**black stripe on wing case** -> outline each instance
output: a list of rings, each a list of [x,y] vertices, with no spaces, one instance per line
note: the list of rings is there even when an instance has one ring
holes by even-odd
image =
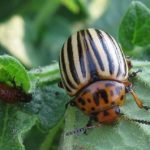
[[[83,77],[86,77],[86,73],[84,61],[84,57],[83,50],[81,45],[80,32],[78,32],[77,35],[77,44],[78,48],[79,58],[81,69],[81,70]]]
[[[109,70],[110,74],[113,74],[114,72],[114,66],[115,68],[113,60],[111,56],[111,53],[108,51],[110,51],[107,46],[103,36],[101,32],[102,31],[96,30],[97,36],[98,34],[99,40],[100,42],[103,47],[104,50],[106,54],[109,65]]]
[[[75,89],[75,86],[71,83],[69,78],[68,77],[67,71],[64,58],[64,44],[61,52],[61,61],[64,73],[65,78],[70,87]]]
[[[89,31],[90,30],[86,30],[89,37],[89,40],[93,51],[95,56],[102,71],[106,70],[104,68],[104,66],[102,60],[97,48],[91,35]]]
[[[71,88],[70,90],[69,88],[66,84],[64,80],[63,83],[65,87],[67,90],[67,91],[71,92]],[[63,79],[62,71],[60,69],[61,78]],[[60,60],[59,62],[59,66],[61,66],[60,64]],[[61,67],[59,68],[63,69]]]
[[[96,66],[94,62],[90,53],[90,52],[87,41],[85,37],[86,36],[84,31],[86,30],[82,30],[81,33],[84,39],[85,49],[87,58],[87,62],[88,64],[89,70],[91,77],[92,80],[93,78],[93,81],[97,80],[98,74],[97,76],[97,71]]]
[[[117,78],[120,74],[121,76],[122,70],[121,63],[122,65],[121,61],[122,57],[121,59],[120,56],[118,52],[118,49],[116,44],[112,38],[109,34],[105,32],[110,39],[110,41],[111,41],[113,46],[115,50],[115,54],[117,59],[118,65],[118,67]]]
[[[122,70],[124,70],[124,74],[122,75],[126,76],[127,72],[126,60],[123,52],[121,47],[120,46],[121,45],[118,45],[120,49],[120,50],[123,60],[124,65],[124,69]]]
[[[72,75],[72,76],[77,84],[81,83],[79,81],[79,79],[78,74],[76,70],[75,66],[74,62],[75,64],[73,56],[72,42],[71,37],[69,37],[67,44],[67,48],[68,58],[69,64],[70,72]]]

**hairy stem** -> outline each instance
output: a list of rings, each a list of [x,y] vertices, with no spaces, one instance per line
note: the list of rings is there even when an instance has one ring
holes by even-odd
[[[60,76],[59,67],[58,63],[54,63],[54,64],[44,67],[40,67],[30,71],[29,74],[31,76],[35,77],[37,81],[37,84],[40,85],[47,84],[51,84],[59,81],[60,80]]]

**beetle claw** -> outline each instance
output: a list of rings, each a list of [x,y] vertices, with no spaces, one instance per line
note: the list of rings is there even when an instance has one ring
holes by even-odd
[[[138,69],[137,71],[133,72],[130,74],[129,75],[129,79],[132,78],[136,77],[138,73],[142,72],[142,69]]]
[[[70,100],[70,101],[66,103],[65,108],[67,109],[69,105],[73,107],[77,105],[76,104],[73,100]]]

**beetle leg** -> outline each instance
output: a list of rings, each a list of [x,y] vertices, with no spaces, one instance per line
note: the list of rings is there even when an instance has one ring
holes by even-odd
[[[65,87],[63,85],[61,80],[59,83],[58,81],[58,87],[63,88]]]
[[[67,136],[74,135],[84,134],[85,130],[87,130],[86,127],[82,127],[84,128],[79,128],[72,131],[70,131],[64,134]]]
[[[67,109],[69,105],[73,107],[77,105],[76,104],[74,100],[70,100],[70,101],[66,103],[65,108]]]
[[[127,55],[126,60],[128,67],[129,70],[133,67],[130,57],[128,57]]]
[[[101,124],[93,125],[92,126],[92,122],[94,119],[94,115],[92,118],[91,116],[86,126],[85,127],[76,129],[72,131],[70,131],[65,134],[66,136],[75,135],[83,134],[87,134],[87,130],[94,128],[97,128],[101,126]]]
[[[86,125],[86,127],[88,127],[92,126],[92,121],[93,123],[94,117],[92,116],[90,116],[88,121]]]
[[[93,119],[94,121],[94,116],[92,115],[90,116],[85,128],[84,134],[88,135],[87,134],[88,127],[89,129],[92,125]]]
[[[135,101],[139,107],[140,108],[144,108],[142,109],[149,110],[150,108],[150,106],[144,106],[142,102],[138,97],[134,91],[132,89],[130,92],[134,98]]]
[[[130,88],[132,87],[126,87],[126,92],[131,94],[133,97],[135,101],[138,106],[138,107],[142,109],[142,108],[146,110],[149,110],[150,108],[150,106],[144,106],[142,102],[138,97],[136,93]]]
[[[139,99],[135,92],[131,89],[129,92],[131,93],[135,101],[139,108],[143,108],[143,104],[141,100],[139,100]]]
[[[143,72],[141,71],[143,70],[139,69],[137,71],[130,73],[128,78],[130,79],[131,78],[136,77],[139,72]]]

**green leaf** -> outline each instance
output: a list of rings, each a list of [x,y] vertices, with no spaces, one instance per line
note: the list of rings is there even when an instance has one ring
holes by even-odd
[[[56,63],[42,68],[31,70],[30,73],[29,73],[32,85],[31,85],[33,93],[32,95],[33,97],[32,101],[30,103],[22,105],[23,104],[18,104],[19,109],[20,109],[24,112],[34,115],[36,115],[38,119],[37,118],[38,125],[41,129],[46,130],[47,130],[51,128],[56,124],[57,124],[64,114],[65,110],[65,106],[66,102],[68,99],[68,97],[63,89],[59,88],[57,84],[51,84],[53,83],[59,80],[60,80],[59,70],[58,67],[58,63],[57,65]]]
[[[60,78],[58,67],[58,64],[54,64],[50,66],[42,67],[44,68],[35,69],[27,73],[23,66],[14,58],[6,55],[4,56],[0,56],[0,66],[1,72],[5,72],[10,76],[3,77],[6,81],[10,81],[15,75],[15,83],[21,83],[26,86],[25,81],[31,80],[32,101],[29,103],[4,104],[4,102],[0,102],[1,107],[0,108],[0,116],[1,120],[0,125],[0,149],[3,148],[3,150],[24,150],[23,139],[24,134],[30,130],[32,126],[36,124],[41,131],[47,131],[53,128],[62,118],[64,114],[65,110],[65,105],[68,98],[64,90],[60,89],[57,85],[50,85],[49,83],[57,82]],[[51,138],[54,138],[56,132],[48,131],[53,134],[51,134]],[[47,144],[47,146],[51,146],[51,144]],[[27,79],[25,75],[27,75]]]
[[[52,147],[56,146],[56,147],[58,146],[53,144],[55,141],[54,141],[57,137],[57,139],[60,138],[56,135],[60,133],[58,133],[60,129],[60,127],[63,125],[64,119],[65,118],[61,119],[59,123],[51,130],[50,130],[45,139],[41,145],[40,150],[46,150],[55,149]],[[57,144],[59,142],[55,143]]]
[[[58,64],[52,64],[54,65],[47,66],[45,67],[32,70],[28,73],[31,81],[32,101],[29,103],[24,103],[26,104],[19,103],[15,105],[19,108],[18,109],[29,114],[38,116],[37,117],[37,122],[41,129],[45,129],[47,130],[53,127],[62,117],[65,111],[65,104],[68,98],[63,90],[58,87],[58,85],[50,85],[51,82],[51,84],[59,80],[60,80],[60,78]],[[6,63],[5,68],[5,69],[9,68],[6,66],[10,63]],[[18,79],[19,82],[23,82],[23,78],[21,81]],[[14,60],[12,57],[6,56],[9,58],[10,58]],[[20,71],[20,75],[21,77],[21,73]],[[11,64],[13,64],[12,61]],[[15,73],[17,73],[16,70]]]
[[[22,7],[23,3],[24,5],[24,0],[14,0],[14,1],[9,3],[9,7],[8,5],[8,1],[0,1],[0,7],[1,5],[0,14],[0,21],[4,21],[5,20],[9,18],[7,17],[9,17],[15,13],[16,13],[19,8]]]
[[[24,150],[24,147],[22,138],[24,134],[25,133],[31,129],[31,128],[35,123],[35,117],[31,116],[20,111],[13,105],[11,105],[0,102],[0,119],[1,117],[0,126],[0,149],[5,150]]]
[[[62,117],[65,111],[65,105],[68,99],[68,98],[65,93],[63,89],[62,91],[57,85],[53,85],[49,86],[44,86],[36,89],[36,91],[34,92],[32,101],[30,103],[22,105],[19,104],[18,107],[24,112],[34,115],[38,116],[37,117],[38,126],[43,130],[47,130],[51,128],[56,124],[58,123],[58,122]]]
[[[65,5],[69,10],[70,8],[70,12],[71,11],[74,13],[78,13],[79,11],[79,7],[76,2],[75,0],[69,0],[71,1],[65,0],[61,0],[63,5]]]
[[[1,75],[0,76],[0,80],[1,82],[5,82],[9,81],[11,82],[15,81],[15,82],[17,86],[21,86],[26,92],[28,92],[30,88],[30,82],[28,74],[26,70],[22,64],[16,59],[13,57],[6,55],[2,55],[4,56],[0,56],[0,71]]]
[[[136,1],[133,1],[129,7],[129,8],[122,21],[120,26],[119,33],[119,39],[124,49],[130,51],[128,50],[133,50],[135,46],[137,46],[146,47],[150,42],[150,11],[145,5],[140,2]]]
[[[70,150],[86,149],[87,150],[96,150],[103,149],[101,150],[116,149],[120,149],[124,150],[129,149],[133,149],[148,150],[150,146],[150,137],[149,139],[150,131],[150,126],[145,125],[132,122],[127,119],[123,118],[121,118],[116,124],[108,125],[102,125],[98,128],[96,128],[88,130],[88,135],[84,135],[84,134],[77,136],[76,135],[72,136],[73,135],[67,136],[63,135],[63,140],[61,144],[61,149]],[[141,69],[142,67],[143,72],[138,74],[138,76],[135,81],[134,79],[133,85],[135,86],[134,89],[136,92],[138,96],[143,102],[146,105],[150,105],[149,96],[150,98],[150,77],[149,79],[150,71],[150,62],[138,61],[133,61],[132,64],[133,62],[134,69],[130,71],[136,70],[140,68]],[[80,111],[75,108],[70,107],[67,111],[65,117],[65,127],[64,131],[65,133],[71,130],[73,130],[79,128],[85,127],[86,124],[88,120],[88,117],[86,116]],[[149,111],[139,109],[132,97],[128,94],[125,104],[121,109],[121,110],[126,116],[128,118],[138,119],[150,121],[150,118]]]
[[[33,24],[34,27],[37,33],[38,32],[42,29],[39,29],[46,23],[44,22],[48,22],[49,18],[55,13],[58,8],[60,4],[60,0],[51,1],[47,0],[46,0],[44,4],[42,6],[39,12],[38,13],[38,14]]]
[[[54,60],[58,60],[59,56],[59,53],[61,49],[64,42],[71,33],[71,21],[66,19],[65,18],[60,16],[61,15],[56,15],[56,17],[49,21],[49,24],[47,30],[43,31],[43,35],[44,35],[40,40],[40,50],[38,46],[39,51],[40,51],[38,55],[41,60],[41,58],[46,62],[44,63],[48,64]],[[47,52],[44,51],[47,50]],[[63,31],[62,29],[63,27]],[[73,17],[72,18],[73,20]]]

